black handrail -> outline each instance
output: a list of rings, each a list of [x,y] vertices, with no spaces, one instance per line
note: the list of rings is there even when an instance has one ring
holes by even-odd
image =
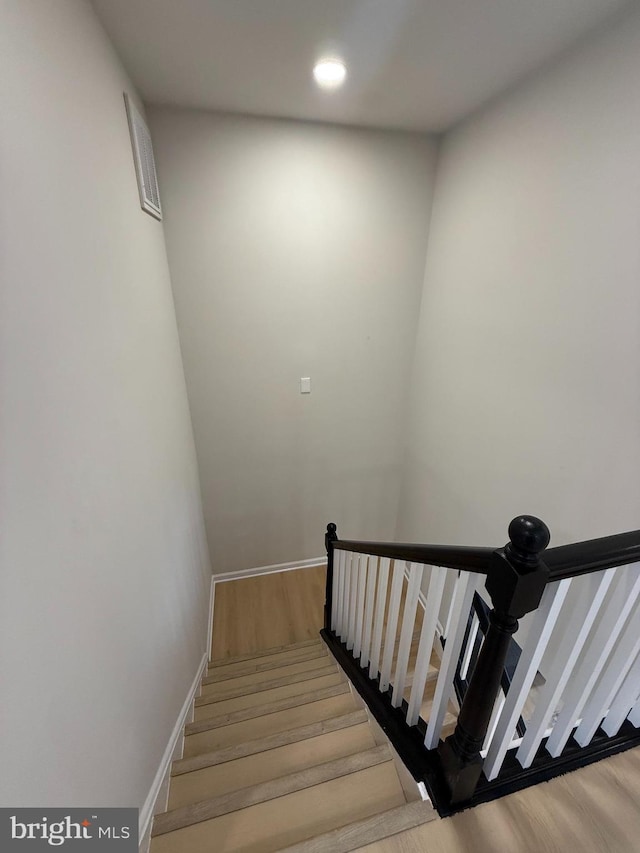
[[[561,580],[640,561],[640,530],[546,549],[543,560],[549,570],[549,581]],[[347,551],[415,562],[478,573],[487,575],[492,555],[497,549],[486,547],[448,546],[405,543],[338,540],[333,543],[333,548]]]
[[[333,542],[333,548],[353,552],[404,560],[483,574],[487,574],[494,549],[485,547],[445,546],[399,543],[392,543],[343,540],[339,539]]]
[[[549,581],[556,581],[622,565],[640,561],[640,530],[556,547],[545,551],[544,560],[550,572]]]

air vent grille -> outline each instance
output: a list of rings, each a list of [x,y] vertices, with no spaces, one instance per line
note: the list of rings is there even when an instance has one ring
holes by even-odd
[[[162,214],[155,163],[149,130],[143,117],[129,96],[125,93],[125,101],[133,149],[141,205],[144,210],[158,219],[162,219]]]

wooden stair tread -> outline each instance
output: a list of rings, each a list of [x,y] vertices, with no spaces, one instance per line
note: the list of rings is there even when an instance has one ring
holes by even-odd
[[[316,657],[303,661],[297,661],[276,667],[270,670],[247,673],[236,675],[227,679],[213,682],[206,676],[202,681],[202,694],[199,698],[205,695],[218,695],[225,690],[231,691],[243,687],[251,687],[268,680],[274,680],[307,672],[312,672],[323,668],[332,667],[337,668],[336,662],[325,653]]]
[[[208,665],[209,670],[235,663],[239,663],[259,658],[266,657],[282,653],[315,646],[323,646],[324,644],[320,637],[311,639],[292,644],[272,647],[263,650],[259,650],[241,655],[231,657],[212,660]]]
[[[368,750],[321,764],[268,782],[262,783],[157,815],[154,821],[152,835],[156,836],[171,832],[270,800],[330,781],[339,777],[352,774],[392,759],[389,747],[384,744]]]
[[[427,685],[434,684],[437,680],[439,670],[436,669],[430,666],[425,684],[425,690]],[[408,691],[410,695],[410,689],[413,685],[414,677],[415,673],[413,669],[408,669],[405,679],[405,695]],[[409,698],[406,695],[405,698]]]
[[[213,701],[217,702],[253,693],[257,693],[294,683],[307,681],[325,674],[333,673],[338,671],[337,665],[329,660],[324,667],[316,669],[315,668],[271,678],[248,685],[235,686],[226,682],[219,686],[212,695]]]
[[[345,682],[344,675],[336,670],[332,671],[320,670],[309,680],[297,682],[255,693],[250,693],[234,698],[227,699],[194,707],[194,722],[209,718],[214,714],[219,715],[271,703],[283,699],[337,685]]]
[[[209,718],[187,724],[184,731],[187,736],[197,734],[212,729],[255,718],[272,714],[302,705],[311,703],[342,694],[348,694],[350,690],[348,683],[344,681],[337,685],[320,690],[308,692],[281,700],[259,706],[221,715],[215,715]]]
[[[251,739],[256,739],[351,712],[358,709],[354,698],[350,691],[320,699],[315,695],[313,701],[298,704],[291,703],[293,707],[216,727],[185,737],[184,744],[184,757],[190,757],[246,742]]]
[[[363,708],[348,713],[257,739],[251,740],[244,743],[189,758],[174,761],[172,769],[172,776],[179,775],[273,749],[285,745],[367,722],[368,717]]]
[[[325,645],[323,644],[307,648],[303,648],[292,653],[281,653],[277,655],[256,661],[251,660],[235,664],[223,665],[210,670],[203,680],[204,684],[211,684],[251,674],[263,672],[319,658],[328,658],[329,654]]]
[[[287,744],[262,752],[172,777],[167,809],[171,810],[206,800],[251,786],[271,781],[328,762],[368,750],[377,746],[369,723],[365,721],[356,726],[319,734],[315,737]]]
[[[306,841],[281,849],[278,853],[349,853],[372,843],[408,830],[437,818],[437,813],[429,803],[418,801],[395,808],[331,831]]]
[[[405,800],[392,759],[360,771],[285,795],[278,800],[277,807],[272,799],[249,806],[240,812],[232,812],[173,831],[152,838],[151,853],[254,853],[273,853],[282,848],[403,804]]]

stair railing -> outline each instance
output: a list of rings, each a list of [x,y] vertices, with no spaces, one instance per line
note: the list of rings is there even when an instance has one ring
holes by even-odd
[[[520,516],[509,524],[509,543],[500,549],[382,543],[339,540],[335,523],[329,524],[325,538],[328,557],[324,639],[417,781],[423,781],[441,815],[500,796],[640,743],[640,531],[546,550],[551,536],[546,524],[533,516]],[[430,707],[424,704],[426,683],[434,676],[431,664],[434,651],[440,659]],[[519,620],[529,613],[531,623],[521,650],[513,640]],[[480,631],[478,596],[490,598],[492,607]],[[461,698],[454,731],[446,736],[447,713]],[[508,656],[515,662],[506,679]]]

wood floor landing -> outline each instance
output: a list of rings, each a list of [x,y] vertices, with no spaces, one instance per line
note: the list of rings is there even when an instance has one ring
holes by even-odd
[[[318,638],[318,632],[322,626],[326,575],[326,568],[321,566],[259,576],[216,584],[211,659],[217,661],[240,656],[250,656],[278,646],[287,646]]]
[[[362,848],[359,853],[487,853],[502,851],[511,853],[637,853],[640,849],[640,747],[501,799],[428,824]]]

